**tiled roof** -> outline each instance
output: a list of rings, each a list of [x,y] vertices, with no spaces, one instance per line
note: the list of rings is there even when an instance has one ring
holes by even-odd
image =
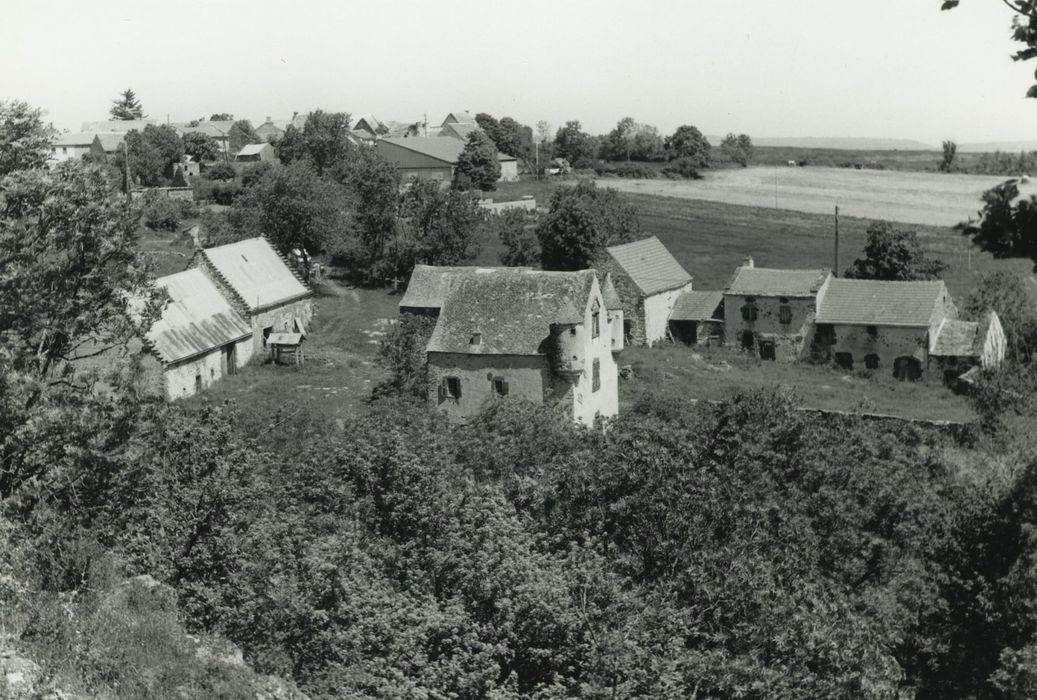
[[[721,320],[715,314],[723,299],[723,291],[693,291],[689,290],[683,293],[678,299],[670,316],[670,320],[687,321]]]
[[[200,269],[189,270],[157,279],[155,284],[168,292],[170,300],[163,309],[160,319],[153,324],[147,335],[147,340],[162,362],[169,364],[189,358],[242,339],[251,335],[251,329],[235,311],[213,282]]]
[[[943,281],[881,281],[832,278],[819,304],[816,322],[858,325],[883,325],[921,327],[928,326],[938,303],[947,292]]]
[[[399,303],[400,308],[418,308],[437,309],[441,308],[446,295],[448,279],[450,275],[461,272],[471,271],[479,268],[467,266],[440,266],[416,265],[413,270],[403,298]]]
[[[964,321],[948,319],[942,322],[930,347],[930,354],[938,356],[972,356],[976,354],[979,324],[975,322]]]
[[[551,323],[581,323],[596,276],[593,270],[570,272],[550,272],[509,268],[480,269],[452,277],[443,307],[427,348],[428,352],[444,352],[511,355],[542,355],[547,352],[543,342],[549,337]],[[472,345],[473,334],[480,334],[482,342]]]
[[[201,251],[215,270],[252,311],[291,301],[312,294],[265,238],[260,237],[245,240]]]
[[[606,273],[604,280],[602,283],[601,288],[604,304],[607,310],[615,310],[623,308],[622,301],[616,289],[612,278],[611,273]]]
[[[606,249],[608,253],[632,280],[645,296],[679,287],[691,282],[693,278],[676,260],[656,237],[652,236],[635,242],[610,247]]]
[[[392,144],[450,164],[455,164],[466,144],[458,139],[435,137],[416,137],[402,138],[388,137],[380,140],[378,144]]]
[[[725,293],[740,295],[779,296],[799,297],[814,296],[830,274],[827,269],[773,269],[741,266],[737,270]]]

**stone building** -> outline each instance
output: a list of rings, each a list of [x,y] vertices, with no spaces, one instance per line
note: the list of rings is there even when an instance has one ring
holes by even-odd
[[[198,250],[192,260],[191,266],[202,270],[215,284],[252,329],[254,351],[262,351],[266,345],[266,338],[273,332],[305,333],[313,315],[313,293],[301,278],[265,238],[258,237],[216,247]]]
[[[549,272],[508,268],[479,268],[442,274],[445,286],[436,324],[427,346],[429,403],[446,412],[451,421],[461,421],[479,412],[491,401],[515,398],[555,405],[578,423],[592,425],[597,416],[608,417],[618,414],[618,379],[612,323],[622,323],[622,317],[610,313],[595,271]]]
[[[594,265],[598,270],[610,274],[623,306],[624,337],[627,343],[639,345],[652,345],[667,336],[669,318],[678,298],[692,287],[692,278],[656,237],[652,236],[638,241],[606,248],[606,254]]]
[[[146,348],[151,352],[144,356],[143,365],[149,384],[160,382],[162,395],[171,400],[192,396],[225,376],[233,374],[248,362],[253,352],[252,331],[213,282],[200,269],[189,270],[159,278],[154,283],[167,292],[170,299],[146,335]]]
[[[945,381],[952,381],[974,368],[992,369],[1000,366],[1004,359],[1007,346],[1007,340],[998,316],[991,309],[978,321],[965,321],[950,319],[945,319],[937,330],[936,337],[930,344],[930,369],[941,373]]]
[[[772,269],[755,267],[752,258],[747,258],[744,264],[740,266],[723,294],[724,341],[726,345],[737,347],[756,354],[760,359],[793,362],[805,356],[811,345],[817,305],[825,295],[832,276],[827,269]]]
[[[669,324],[671,336],[677,341],[691,345],[723,344],[724,334],[724,316],[723,291],[696,291],[688,290],[679,297],[670,316]]]

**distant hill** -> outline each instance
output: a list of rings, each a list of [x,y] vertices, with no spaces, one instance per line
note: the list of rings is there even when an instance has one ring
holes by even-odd
[[[1012,153],[1037,151],[1037,141],[1002,141],[1000,142],[989,142],[979,143],[959,144],[957,149],[959,153],[990,153],[998,151]]]
[[[913,140],[858,137],[796,137],[758,138],[754,136],[752,140],[754,145],[768,147],[782,147],[862,151],[940,151],[939,147]],[[714,145],[719,145],[723,137],[709,136],[708,140]]]

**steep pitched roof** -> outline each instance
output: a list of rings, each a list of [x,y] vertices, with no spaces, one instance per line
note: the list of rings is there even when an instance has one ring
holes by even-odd
[[[509,268],[477,270],[451,278],[446,298],[427,348],[428,352],[441,352],[516,355],[545,355],[544,341],[549,337],[551,323],[581,323],[595,279],[594,270],[570,272],[550,272]],[[474,346],[471,341],[475,333],[481,334],[481,342]]]
[[[457,160],[464,148],[465,143],[457,139],[451,138],[429,137],[416,137],[403,138],[389,137],[381,139],[379,143],[392,144],[453,165]]]
[[[164,308],[159,319],[152,326],[147,335],[148,342],[161,361],[167,364],[187,359],[242,339],[251,335],[251,328],[234,310],[216,286],[200,269],[190,269],[183,272],[159,278],[154,283],[168,292],[170,300]]]
[[[440,126],[444,126],[450,123],[457,123],[464,124],[475,123],[474,117],[467,111],[450,112],[444,119]]]
[[[942,322],[930,347],[930,354],[938,356],[972,356],[976,353],[977,341],[979,337],[979,323],[948,319]]]
[[[827,269],[774,269],[741,266],[737,269],[734,277],[725,292],[730,294],[743,295],[804,297],[814,296],[830,274]]]
[[[124,134],[118,133],[98,133],[96,136],[101,146],[105,153],[111,153],[116,151],[121,148],[125,138]]]
[[[689,290],[683,293],[678,299],[670,316],[670,320],[686,321],[722,320],[716,317],[716,312],[723,300],[723,291],[693,291]]]
[[[221,278],[252,311],[310,296],[312,293],[265,238],[260,237],[241,241],[200,251]]]
[[[943,281],[882,281],[833,278],[819,303],[816,322],[841,324],[927,327],[937,306],[947,291]]]
[[[97,133],[91,132],[86,133],[62,133],[52,140],[52,146],[91,146]]]
[[[606,251],[633,281],[643,295],[649,295],[679,287],[691,282],[693,278],[675,259],[656,236],[651,237],[630,243],[608,247]]]
[[[476,132],[480,132],[483,130],[475,123],[451,123],[443,126],[438,135],[440,137],[451,137],[459,139],[463,141],[467,141],[469,134]]]
[[[405,293],[398,306],[402,308],[418,308],[437,309],[441,308],[446,295],[448,279],[450,274],[477,269],[475,267],[459,266],[440,266],[416,265],[413,270]]]
[[[623,308],[622,301],[615,287],[611,273],[606,273],[604,280],[601,285],[602,296],[606,310],[617,310]]]

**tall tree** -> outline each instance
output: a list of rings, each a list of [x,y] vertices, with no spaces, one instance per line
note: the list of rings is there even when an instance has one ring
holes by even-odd
[[[898,228],[889,222],[877,221],[870,224],[867,230],[867,240],[864,251],[866,257],[857,259],[845,272],[846,278],[895,281],[928,280],[937,279],[947,265],[941,261],[925,256],[918,241],[916,232]]]
[[[248,119],[235,121],[228,131],[228,144],[231,154],[235,154],[242,149],[245,145],[258,143],[262,142]]]
[[[628,116],[619,120],[614,128],[605,138],[602,149],[602,157],[607,160],[630,160],[634,147],[634,140],[637,123],[633,118]]]
[[[234,120],[234,115],[230,113],[215,113],[210,116],[209,121],[230,121]]]
[[[173,175],[173,166],[180,161],[184,153],[184,144],[176,132],[171,126],[147,124],[142,131],[132,130],[125,135],[126,150],[117,152],[114,163],[121,173],[124,168],[124,160],[128,152],[130,179],[148,188],[168,184]]]
[[[21,101],[0,102],[0,177],[16,170],[33,169],[44,167],[49,154],[50,143],[53,137],[53,129],[43,123],[41,110]]]
[[[703,168],[709,166],[710,158],[711,144],[697,127],[690,125],[682,125],[675,130],[674,134],[668,137],[665,142],[665,147],[668,157],[673,160],[680,159],[687,159],[695,168]]]
[[[396,167],[381,156],[372,148],[360,148],[355,150],[336,173],[336,178],[352,190],[356,205],[356,221],[364,248],[364,262],[370,265],[383,256],[387,246],[396,233],[399,204],[400,175]]]
[[[555,156],[566,159],[569,163],[574,164],[581,160],[594,156],[594,148],[590,137],[582,129],[580,122],[576,120],[566,122],[564,126],[558,129],[554,140]]]
[[[287,128],[284,136],[277,144],[277,155],[284,164],[306,160],[319,176],[333,169],[343,161],[354,145],[349,136],[350,115],[346,113],[334,113],[317,110],[308,115],[302,130],[291,126]]]
[[[560,187],[552,196],[550,210],[536,229],[541,248],[541,262],[545,270],[577,270],[592,267],[607,246],[636,240],[641,232],[635,208],[626,202],[617,191],[607,188],[598,188],[593,181],[583,181],[574,187]]]
[[[464,148],[459,156],[455,165],[454,186],[462,190],[475,189],[487,191],[496,189],[496,182],[500,179],[501,168],[497,149],[491,139],[481,131],[474,131],[469,135]]]
[[[726,159],[743,167],[747,167],[752,159],[753,153],[753,149],[751,138],[745,134],[736,135],[730,132],[723,138],[720,148],[721,153]]]
[[[957,145],[954,141],[946,140],[942,144],[942,159],[939,168],[941,172],[951,172],[956,157]]]
[[[219,157],[221,150],[215,139],[204,133],[198,132],[188,132],[182,138],[185,154],[191,156],[200,163],[207,163],[215,161]]]
[[[470,262],[479,252],[478,227],[485,217],[472,193],[452,189],[442,190],[438,182],[430,180],[416,180],[404,194],[401,203],[400,234],[395,241],[391,255],[395,263],[393,273],[406,279],[415,264],[456,265]]]
[[[1019,187],[1023,181],[1011,179],[985,192],[981,197],[983,204],[978,221],[964,222],[957,227],[980,249],[990,253],[996,258],[1024,257],[1032,260],[1037,271],[1037,195],[1030,193],[1022,194]]]
[[[118,120],[134,120],[147,118],[143,113],[143,109],[133,90],[128,88],[120,94],[118,98],[114,100],[109,112],[113,119]]]

